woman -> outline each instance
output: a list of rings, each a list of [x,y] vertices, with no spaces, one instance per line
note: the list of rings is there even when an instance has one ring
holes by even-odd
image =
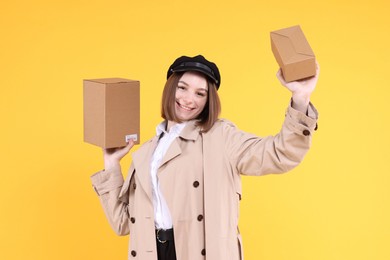
[[[261,176],[265,174],[286,172],[299,164],[310,147],[311,137],[316,127],[317,113],[309,101],[316,84],[319,72],[315,77],[303,81],[286,83],[279,72],[277,76],[283,85],[293,93],[281,131],[277,135],[262,138],[241,131],[228,121],[218,119],[220,104],[217,92],[221,81],[219,71],[216,65],[199,55],[195,57],[180,56],[169,68],[162,99],[162,116],[165,120],[157,127],[157,135],[141,146],[137,152],[133,153],[133,161],[125,181],[122,176],[119,161],[127,154],[134,144],[131,140],[126,147],[112,150],[104,150],[105,170],[97,173],[91,177],[95,189],[98,194],[106,215],[112,227],[118,235],[126,235],[130,233],[129,259],[156,260],[170,259],[187,260],[199,259],[222,260],[230,259],[234,260],[243,259],[240,235],[238,229],[239,201],[241,197],[241,183],[240,174]]]

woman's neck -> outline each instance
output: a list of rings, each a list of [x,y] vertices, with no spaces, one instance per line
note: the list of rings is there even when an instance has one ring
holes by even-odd
[[[168,120],[167,125],[166,129],[167,127],[166,131],[169,132],[171,128],[172,127],[178,123],[173,121],[169,121]]]

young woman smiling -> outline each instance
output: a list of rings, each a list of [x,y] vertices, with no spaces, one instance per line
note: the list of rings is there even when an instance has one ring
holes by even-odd
[[[262,138],[237,129],[232,122],[218,118],[221,108],[217,90],[220,86],[221,78],[217,66],[200,55],[193,57],[183,56],[175,60],[168,70],[167,78],[162,97],[162,109],[161,114],[164,121],[156,127],[156,136],[142,145],[132,156],[133,160],[125,181],[121,172],[120,161],[130,150],[134,144],[131,140],[125,148],[103,150],[105,169],[91,176],[92,182],[111,226],[118,235],[130,234],[129,259],[156,260],[193,260],[198,259],[221,260],[243,260],[241,238],[238,228],[239,202],[241,198],[241,174],[261,176],[266,174],[286,172],[299,164],[310,147],[312,135],[317,125],[317,112],[310,102],[310,96],[317,82],[319,71],[315,77],[297,82],[286,83],[279,72],[277,76],[281,82],[292,94],[281,130],[277,135]]]

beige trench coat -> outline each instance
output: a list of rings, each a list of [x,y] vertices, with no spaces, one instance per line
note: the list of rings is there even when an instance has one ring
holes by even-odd
[[[239,203],[241,196],[241,174],[258,176],[266,174],[286,172],[299,164],[310,147],[312,134],[316,127],[317,112],[311,104],[307,116],[289,107],[281,130],[277,135],[263,138],[238,130],[233,124],[225,120],[219,120],[208,133],[200,133],[194,122],[189,122],[178,137],[169,148],[158,170],[160,186],[171,213],[173,222],[177,260],[236,260],[243,259],[240,235],[238,231]],[[159,137],[154,137],[139,148],[133,155],[133,161],[126,180],[123,179],[120,168],[98,172],[91,177],[93,186],[98,194],[106,215],[114,231],[119,235],[126,235],[130,233],[129,259],[157,260],[150,169],[150,161]]]

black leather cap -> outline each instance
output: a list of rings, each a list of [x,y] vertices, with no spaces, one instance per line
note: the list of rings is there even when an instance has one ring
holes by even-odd
[[[169,68],[167,74],[167,80],[171,76],[173,72],[196,71],[201,72],[213,81],[214,81],[218,90],[220,85],[221,80],[219,70],[215,63],[211,62],[206,59],[201,55],[196,55],[198,56],[192,57],[182,56],[176,59],[173,64]]]

